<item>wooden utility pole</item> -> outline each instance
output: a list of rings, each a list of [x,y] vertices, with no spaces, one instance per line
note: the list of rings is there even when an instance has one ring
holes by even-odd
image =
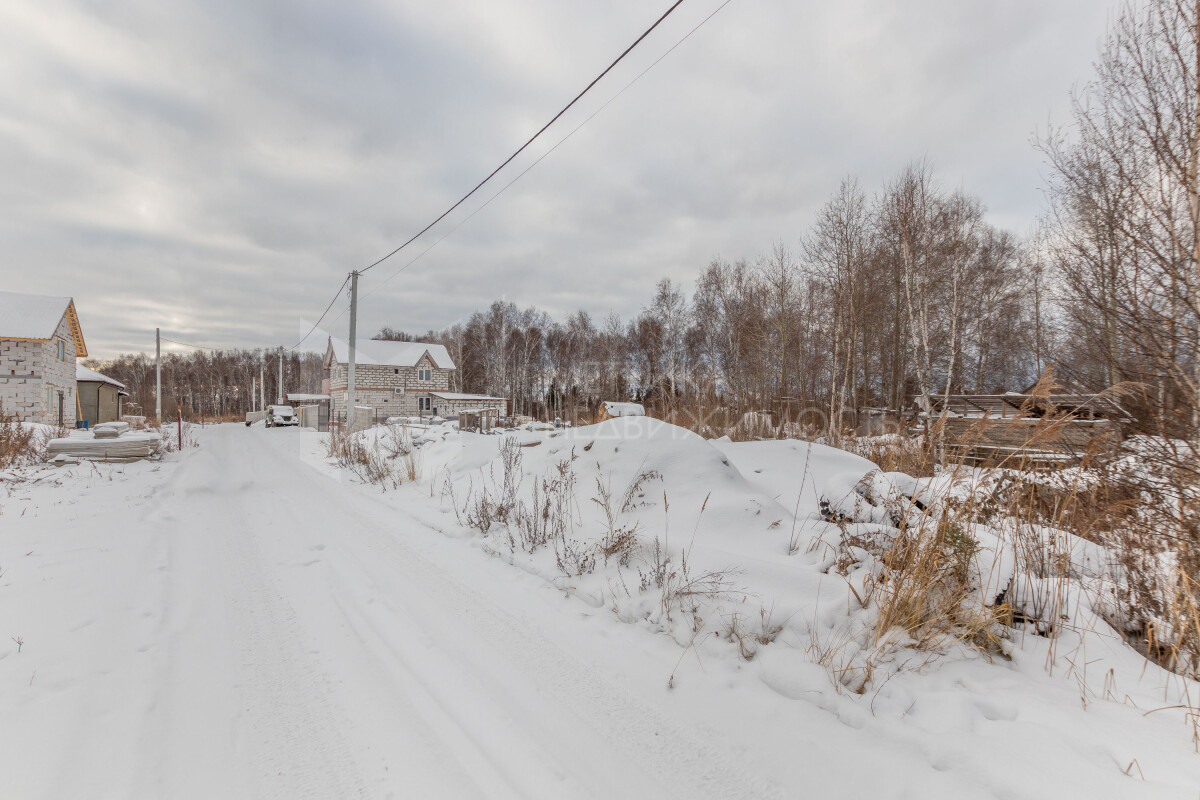
[[[283,347],[279,346],[279,375],[277,391],[277,403],[281,404],[285,402],[284,388],[283,383],[283,364],[284,354]]]
[[[355,360],[356,338],[357,296],[358,270],[350,273],[351,281],[351,293],[349,327],[347,388],[346,431],[353,431],[353,420],[355,409]]]

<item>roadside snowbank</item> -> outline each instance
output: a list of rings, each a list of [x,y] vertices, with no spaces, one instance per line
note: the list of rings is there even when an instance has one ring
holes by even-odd
[[[998,722],[1038,719],[1046,748],[1076,740],[1100,775],[1145,769],[1144,742],[1177,739],[1156,764],[1160,781],[1195,787],[1189,750],[1197,719],[1194,709],[1200,686],[1147,663],[1104,621],[1105,575],[1112,559],[1101,547],[1061,531],[1007,523],[958,525],[945,511],[971,493],[971,479],[918,479],[899,473],[883,474],[867,459],[826,446],[795,441],[714,442],[658,420],[633,417],[570,430],[520,431],[498,436],[423,431],[417,438],[423,478],[412,494],[437,495],[459,531],[473,531],[485,550],[624,620],[671,636],[684,648],[680,664],[753,663],[769,688],[865,724],[863,713],[887,728],[968,737],[969,762],[995,773],[986,749],[998,747],[992,736],[980,737],[971,715]],[[915,530],[948,538],[937,558],[961,556],[961,596],[951,597],[955,623],[926,631],[880,630],[888,595],[896,551],[909,546]],[[996,708],[979,695],[951,700],[945,693],[963,682],[1006,687]],[[1023,744],[998,748],[1014,761],[1042,760],[1047,775],[1058,768],[1049,754],[1031,756]],[[1122,722],[1098,726],[1098,717]],[[387,437],[379,428],[365,437]]]

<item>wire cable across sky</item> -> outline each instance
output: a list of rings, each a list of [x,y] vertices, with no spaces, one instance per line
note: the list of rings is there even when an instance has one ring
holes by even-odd
[[[294,345],[289,350],[294,351],[307,340],[318,327],[336,302],[342,291],[350,280],[350,275],[347,276],[334,294],[333,297],[318,319],[304,336]]]
[[[362,274],[390,258],[412,243],[465,202],[519,155],[572,107],[606,75],[631,52],[655,29],[685,1],[676,0],[665,12],[564,107],[486,177],[444,212],[405,242],[358,272]]]
[[[371,296],[409,267],[418,261],[475,216],[485,209],[495,200],[572,137],[694,34],[729,4],[733,0],[725,0],[718,7],[705,17],[670,47],[551,147],[493,194],[483,203],[417,255],[397,269],[363,296],[363,299]],[[340,319],[346,313],[344,309],[334,320]]]
[[[165,342],[185,347],[192,348],[196,350],[204,350],[216,352],[220,351],[223,348],[217,348],[197,345],[174,340],[159,336],[160,342]]]

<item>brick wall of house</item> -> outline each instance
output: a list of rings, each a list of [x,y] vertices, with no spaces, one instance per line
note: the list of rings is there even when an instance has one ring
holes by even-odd
[[[361,387],[368,389],[417,389],[431,391],[448,391],[450,384],[450,374],[452,370],[435,368],[428,359],[424,358],[417,367],[398,367],[369,364],[356,364],[355,375],[356,388]],[[330,389],[334,391],[347,388],[347,365],[334,363],[329,371]],[[430,381],[418,381],[418,369],[431,369],[431,377]]]
[[[429,392],[449,390],[451,370],[435,368],[428,358],[423,358],[416,367],[400,367],[371,364],[355,364],[356,406],[377,408],[382,416],[416,416],[420,415],[418,397],[428,397]],[[326,375],[335,416],[343,416],[347,401],[347,364],[332,363]],[[419,369],[431,369],[430,381],[419,381]],[[438,405],[438,400],[434,398],[431,405]]]
[[[54,424],[58,422],[58,392],[63,391],[63,408],[64,424],[73,427],[76,416],[76,387],[75,378],[76,350],[69,323],[65,314],[50,341],[0,340],[0,408],[21,420]],[[64,343],[65,359],[58,359],[58,342],[60,338]]]
[[[18,419],[39,421],[44,409],[45,397],[40,366],[43,341],[0,340],[0,412],[15,415]]]
[[[76,349],[68,319],[65,314],[60,321],[54,338],[42,344],[43,355],[42,360],[45,386],[43,392],[49,389],[50,402],[42,421],[51,424],[57,424],[58,420],[57,392],[63,392],[63,422],[69,427],[74,427],[76,416]],[[64,341],[64,359],[58,359],[58,340]]]

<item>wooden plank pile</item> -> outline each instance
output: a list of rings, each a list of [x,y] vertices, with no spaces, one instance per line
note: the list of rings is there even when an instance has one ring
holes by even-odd
[[[1121,436],[1120,427],[1110,420],[1060,419],[995,419],[951,417],[943,421],[943,432],[948,449],[964,456],[968,462],[979,463],[1009,459],[1030,463],[1061,463],[1075,461],[1087,453],[1096,454],[1114,449],[1119,443]]]

